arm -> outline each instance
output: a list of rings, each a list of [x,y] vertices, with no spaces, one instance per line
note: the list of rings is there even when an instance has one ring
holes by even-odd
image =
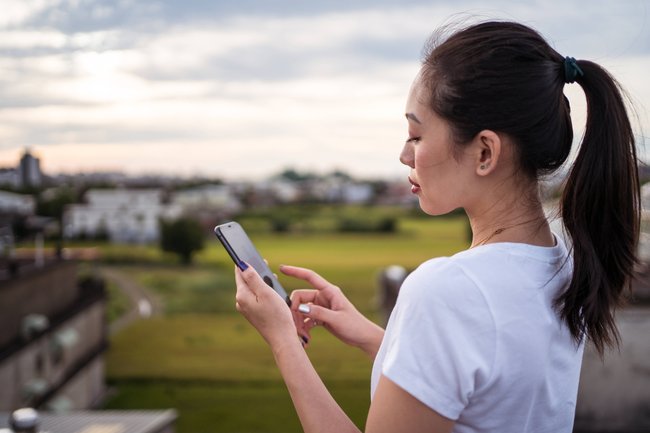
[[[244,271],[235,270],[237,286],[236,307],[258,331],[270,346],[277,364],[286,384],[305,433],[336,432],[360,432],[339,406],[328,391],[313,367],[303,348],[295,336],[296,330],[291,312],[283,299],[264,283],[255,270],[250,267]]]
[[[288,344],[273,348],[273,355],[284,380],[305,433],[323,433],[327,432],[346,433],[359,433],[360,431],[343,411],[331,395],[313,367],[305,351],[297,341],[293,344]]]
[[[242,271],[236,268],[235,273],[237,284],[236,307],[260,333],[270,346],[277,364],[286,384],[305,433],[356,433],[361,432],[343,411],[333,398],[314,369],[303,348],[296,339],[291,338],[295,330],[292,316],[285,303],[273,290],[266,285],[252,268]],[[449,433],[453,425],[453,421],[446,419],[427,407],[402,389],[382,376],[371,406],[366,429],[368,433],[423,432],[433,432]]]
[[[274,357],[284,379],[297,412],[305,433],[359,433],[360,431],[342,410],[328,391],[311,364],[304,350],[299,344],[295,343],[273,349]],[[365,429],[366,433],[394,433],[398,432],[419,433],[451,433],[455,422],[444,417],[425,405],[383,375],[380,380],[371,405]]]
[[[424,404],[386,377],[382,375],[377,386],[367,419],[366,428],[366,433],[394,433],[398,432],[419,433],[451,433],[455,422],[439,414]]]

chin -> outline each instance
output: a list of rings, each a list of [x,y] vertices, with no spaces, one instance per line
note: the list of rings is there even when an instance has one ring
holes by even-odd
[[[437,203],[433,203],[427,202],[420,198],[419,203],[421,210],[428,215],[433,216],[439,216],[448,214],[459,208],[457,207],[447,206]]]

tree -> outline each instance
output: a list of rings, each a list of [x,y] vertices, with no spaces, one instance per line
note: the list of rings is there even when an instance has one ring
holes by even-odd
[[[180,260],[183,264],[188,265],[192,263],[192,257],[195,252],[204,248],[204,234],[201,225],[194,219],[187,217],[183,217],[173,221],[161,221],[161,247],[163,251],[171,252],[177,254]]]
[[[62,226],[65,209],[68,205],[80,202],[79,193],[74,188],[65,186],[55,188],[51,188],[42,192],[37,196],[36,205],[36,213],[39,215],[54,218]]]

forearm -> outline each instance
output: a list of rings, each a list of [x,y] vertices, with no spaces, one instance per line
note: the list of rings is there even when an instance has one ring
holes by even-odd
[[[366,327],[366,336],[363,341],[358,347],[362,350],[374,361],[384,336],[385,330],[378,325],[368,319],[366,319],[368,323]]]
[[[298,343],[292,344],[287,343],[273,350],[274,357],[288,389],[305,433],[359,433],[360,431],[343,411],[333,398],[316,372],[303,348]]]

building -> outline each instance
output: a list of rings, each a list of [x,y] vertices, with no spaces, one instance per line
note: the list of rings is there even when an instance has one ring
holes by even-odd
[[[40,160],[31,154],[26,148],[16,168],[10,167],[0,168],[0,185],[5,187],[14,188],[39,188],[43,183],[43,174],[40,167]]]
[[[231,187],[224,185],[204,185],[199,187],[178,191],[174,193],[171,199],[172,204],[179,206],[186,213],[193,213],[197,211],[208,211],[231,215],[241,211],[243,206],[240,201],[232,191]]]
[[[170,219],[179,218],[182,209],[176,205],[163,203],[163,191],[159,189],[137,190],[111,189],[109,190],[89,190],[85,196],[86,204],[75,204],[67,207],[64,214],[64,224],[63,233],[65,238],[86,237],[100,237],[107,236],[112,242],[129,243],[150,243],[158,241],[160,234],[160,219]]]
[[[190,215],[200,223],[207,233],[211,232],[213,227],[222,222],[231,218],[243,209],[243,205],[230,186],[222,185],[202,185],[194,188],[182,190],[173,193],[170,200],[173,205],[179,208],[181,213],[185,215]]]
[[[15,168],[0,168],[0,186],[12,188],[18,188],[20,185],[20,180],[18,172]]]
[[[106,298],[102,281],[95,279],[78,280],[77,263],[73,261],[52,260],[39,267],[25,263],[17,263],[15,271],[2,274],[0,281],[0,390],[0,411],[9,411],[26,406],[57,409],[80,409],[92,407],[101,401],[105,392],[103,354],[107,347],[105,309]]]
[[[27,216],[34,215],[35,211],[35,200],[33,196],[24,194],[20,194],[4,191],[0,191],[0,215],[14,215]]]
[[[174,433],[173,423],[177,416],[175,410],[143,410],[141,411],[77,411],[65,414],[55,413],[39,413],[38,430],[51,433]],[[0,413],[0,433],[4,432],[2,427],[8,426],[9,414]]]
[[[42,183],[42,173],[40,167],[40,160],[32,155],[28,150],[26,150],[20,160],[18,170],[20,183],[22,187],[40,187]]]
[[[5,191],[0,191],[0,263],[8,260],[14,245],[14,225],[18,222],[22,222],[26,223],[30,218],[34,219],[35,207],[36,207],[34,198],[30,195],[18,194]]]
[[[57,433],[122,432],[137,433],[173,433],[177,413],[173,410],[109,411],[87,410],[101,406],[106,394],[104,379],[104,354],[107,347],[106,297],[103,280],[93,277],[79,278],[76,261],[50,260],[39,267],[21,262],[15,272],[0,274],[0,432],[10,432],[10,419],[19,420],[23,428],[28,419],[36,420],[37,428],[20,431],[42,431]],[[18,408],[37,408],[40,413],[37,418],[32,410]]]

